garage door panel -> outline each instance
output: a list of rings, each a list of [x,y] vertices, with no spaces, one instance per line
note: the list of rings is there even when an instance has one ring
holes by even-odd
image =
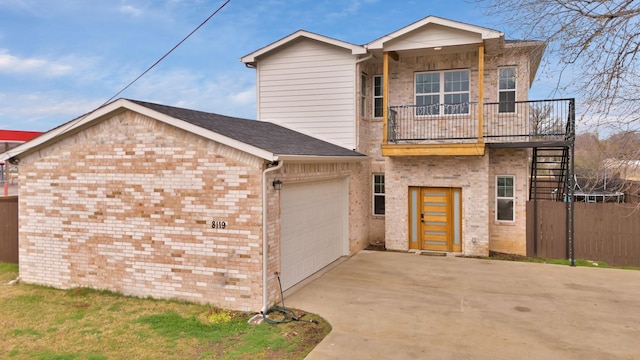
[[[287,289],[326,266],[345,254],[347,239],[348,194],[346,178],[328,181],[299,184],[286,184],[281,191],[281,278],[283,289]]]

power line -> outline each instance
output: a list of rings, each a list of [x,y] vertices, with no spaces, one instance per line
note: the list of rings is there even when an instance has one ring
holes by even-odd
[[[119,91],[100,106],[83,115],[56,128],[61,130],[58,132],[63,133],[72,128],[79,123],[89,115],[98,109],[106,105],[136,82],[152,69],[156,66],[175,50],[190,37],[203,26],[229,3],[232,0],[227,0],[208,17],[178,43],[147,69],[141,74]],[[6,152],[11,158],[10,151]]]
[[[175,50],[190,37],[210,20],[214,16],[226,6],[231,0],[226,0],[223,4],[208,17],[185,37],[171,49],[141,74],[119,91],[99,107],[101,107],[109,103],[115,98],[125,91],[132,85],[145,75],[162,61]]]

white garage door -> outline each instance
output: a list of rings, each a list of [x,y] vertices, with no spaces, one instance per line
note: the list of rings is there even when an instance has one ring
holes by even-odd
[[[285,184],[281,191],[281,276],[282,287],[286,290],[334,261],[348,252],[348,191],[346,178],[327,181],[296,184]]]

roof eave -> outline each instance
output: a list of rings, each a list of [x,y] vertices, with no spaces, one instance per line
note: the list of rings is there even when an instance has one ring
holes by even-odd
[[[352,55],[359,55],[367,53],[367,49],[362,46],[353,44],[314,33],[303,30],[300,30],[257,50],[240,58],[240,61],[249,65],[254,65],[258,57],[264,55],[300,38],[307,38],[346,49],[351,51]]]
[[[0,155],[0,161],[27,155],[53,142],[56,142],[66,137],[76,133],[94,122],[127,110],[133,111],[184,130],[204,137],[269,161],[273,161],[277,159],[276,155],[270,152],[222,135],[215,132],[165,114],[125,99],[119,99],[86,115],[71,121],[36,138]]]
[[[481,35],[481,40],[485,40],[499,38],[504,36],[504,33],[491,29],[468,24],[447,19],[434,16],[429,16],[425,18],[373,41],[364,46],[370,50],[383,50],[386,42],[409,33],[429,24],[435,24],[453,28],[479,34]]]
[[[512,42],[505,44],[505,47],[514,48],[531,48],[529,59],[530,59],[529,66],[530,78],[530,82],[529,86],[531,87],[535,79],[537,72],[542,61],[543,56],[547,46],[547,43],[543,41],[529,40],[531,41],[524,41]]]
[[[296,162],[312,163],[345,162],[359,162],[367,160],[369,158],[365,155],[343,156],[328,156],[306,155],[277,155],[276,160],[281,160],[289,162],[287,163]]]

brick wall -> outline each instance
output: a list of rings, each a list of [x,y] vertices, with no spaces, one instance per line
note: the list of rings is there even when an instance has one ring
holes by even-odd
[[[477,73],[478,67],[477,52],[465,52],[465,53],[425,56],[404,56],[400,57],[399,61],[390,61],[389,70],[390,74],[389,89],[389,105],[415,104],[415,72],[434,71],[456,69],[470,69],[470,101],[474,102],[477,101],[478,78]]]
[[[526,202],[528,198],[528,163],[527,161],[529,153],[528,149],[504,149],[497,148],[493,149],[489,149],[490,160],[489,193],[489,216],[490,250],[495,251],[515,254],[526,255]],[[515,177],[515,215],[514,222],[505,222],[496,220],[496,175],[511,175]]]
[[[371,172],[381,172],[386,174],[386,217],[369,216],[370,228],[370,242],[385,241],[389,249],[408,249],[406,230],[408,206],[406,201],[408,186],[439,186],[463,188],[463,205],[469,214],[476,214],[475,210],[481,206],[482,212],[476,215],[485,219],[472,225],[463,220],[463,232],[465,252],[489,253],[489,231],[487,227],[491,223],[491,245],[498,249],[519,253],[524,250],[524,240],[519,240],[523,233],[524,225],[507,226],[493,224],[495,195],[493,185],[495,173],[488,174],[488,165],[479,165],[484,169],[464,171],[468,166],[477,167],[469,158],[459,160],[449,159],[445,157],[426,159],[386,159],[386,165],[381,154],[382,132],[382,121],[371,117],[373,104],[372,93],[373,75],[382,75],[382,62],[378,58],[359,64],[358,73],[368,74],[369,92],[366,97],[365,117],[359,116],[359,150],[371,157]],[[440,54],[424,56],[401,56],[399,61],[390,61],[389,105],[414,104],[414,84],[416,72],[455,69],[470,69],[470,102],[478,101],[478,51],[470,51],[454,54]],[[484,102],[497,102],[498,67],[518,65],[517,82],[517,100],[526,100],[528,96],[529,76],[528,56],[521,49],[497,50],[492,44],[486,48]],[[509,160],[497,159],[497,163],[506,162],[505,172],[510,164],[524,161],[524,168],[520,165],[513,168],[526,186],[526,163],[521,154],[512,154]],[[461,179],[477,176],[479,170],[481,174],[483,189]],[[417,164],[428,163],[438,168],[437,173],[429,172],[429,177]],[[516,218],[522,217],[518,198]],[[447,175],[451,169],[459,175]],[[485,229],[467,231],[480,226]],[[456,181],[445,181],[448,177]],[[478,193],[483,195],[476,201]]]
[[[419,56],[412,56],[402,55],[398,61],[390,60],[389,65],[390,78],[389,83],[389,105],[415,104],[415,85],[415,72],[438,71],[456,69],[470,69],[470,102],[478,102],[478,51],[470,51],[452,54],[443,54]],[[516,92],[517,100],[527,100],[530,74],[528,57],[524,50],[513,49],[496,52],[488,49],[485,55],[484,90],[484,102],[496,102],[498,98],[498,68],[505,66],[517,66],[517,88]],[[382,75],[382,62],[378,59],[374,59],[361,65],[362,71],[370,75]],[[367,110],[372,106],[367,105]]]
[[[82,286],[113,290],[130,295],[185,299],[240,310],[260,309],[262,276],[261,239],[261,181],[262,161],[250,155],[131,112],[124,112],[22,159],[20,179],[20,276],[25,282],[43,284],[63,288]],[[212,229],[212,220],[225,222],[225,228]]]
[[[489,211],[487,205],[489,201],[489,156],[438,157],[391,157],[387,159],[386,166],[386,248],[397,250],[408,250],[409,246],[408,233],[409,226],[408,221],[408,191],[410,186],[437,187],[453,187],[462,188],[462,252],[467,255],[488,255],[489,247],[489,231],[488,227]]]
[[[373,215],[373,173],[385,173],[385,161],[381,151],[381,147],[383,131],[383,119],[373,117],[373,95],[374,75],[380,75],[382,72],[380,64],[370,61],[357,64],[358,74],[367,74],[367,92],[365,98],[365,107],[366,111],[363,117],[360,113],[357,119],[358,134],[359,134],[357,151],[369,156],[368,161],[364,163],[367,168],[363,170],[363,204],[365,207],[363,210],[363,218],[368,224],[368,242],[372,244],[379,244],[384,243],[385,233],[385,217]],[[362,98],[360,96],[361,87],[359,84],[357,88],[359,102]]]

